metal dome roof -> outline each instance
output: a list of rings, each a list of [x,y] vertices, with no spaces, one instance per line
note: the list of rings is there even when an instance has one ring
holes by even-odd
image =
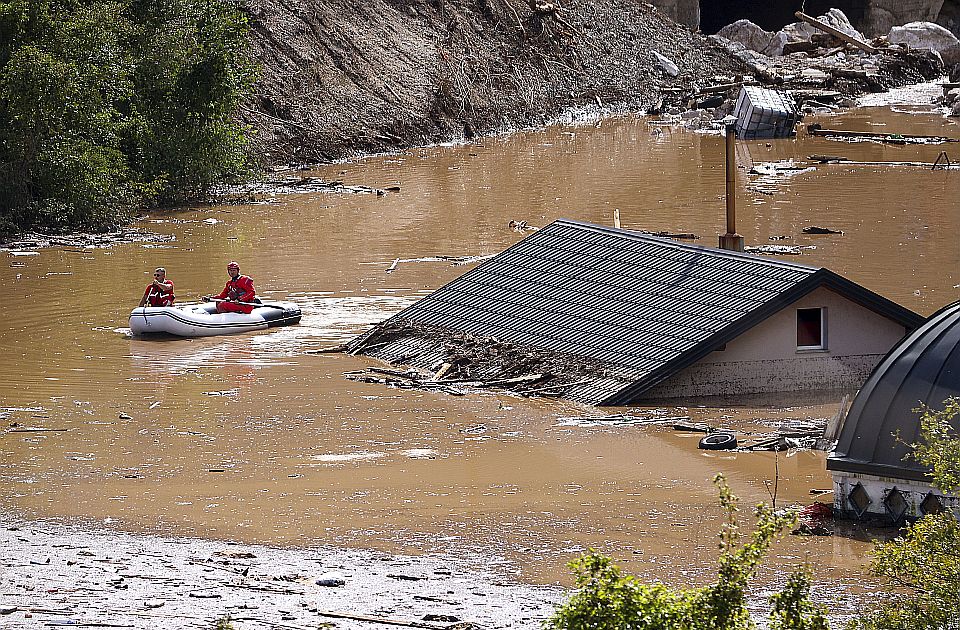
[[[935,313],[921,326],[895,346],[876,367],[854,400],[840,433],[837,446],[827,461],[827,469],[912,480],[928,480],[928,468],[902,458],[910,451],[909,445],[918,441],[920,436],[919,414],[915,410],[922,404],[942,410],[944,400],[952,396],[960,396],[960,302],[955,302]],[[955,419],[954,426],[960,423],[960,419]]]

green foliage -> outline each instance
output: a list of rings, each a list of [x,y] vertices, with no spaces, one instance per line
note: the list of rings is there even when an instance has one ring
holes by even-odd
[[[731,492],[722,475],[715,477],[726,519],[720,534],[720,556],[717,582],[707,587],[690,589],[672,588],[663,585],[642,583],[635,576],[623,575],[610,559],[592,551],[569,565],[575,573],[577,590],[545,624],[545,628],[557,630],[612,630],[616,629],[671,630],[743,630],[755,627],[746,608],[746,589],[771,545],[780,533],[795,522],[795,517],[778,515],[769,506],[759,505],[754,512],[758,523],[749,540],[743,543],[737,519],[738,499]],[[809,581],[806,573],[800,572],[791,576],[785,590],[774,599],[773,620],[779,630],[828,630],[824,615],[808,601]]]
[[[803,566],[792,573],[782,591],[771,596],[770,600],[773,607],[770,614],[770,630],[829,630],[829,625],[823,607],[814,604],[809,600],[811,579],[809,567]]]
[[[217,619],[214,626],[214,630],[234,630],[234,627],[229,616],[229,615],[222,618]]]
[[[907,528],[904,535],[889,542],[876,543],[872,568],[875,574],[888,580],[899,589],[878,610],[851,625],[862,630],[939,630],[960,628],[960,537],[960,530],[955,513],[947,511],[940,514],[927,514]],[[913,445],[912,457],[919,462],[931,467],[934,486],[945,493],[954,492],[960,487],[960,436],[952,425],[960,415],[960,400],[953,398],[945,401],[943,410],[921,409],[921,442]]]
[[[945,401],[943,411],[926,408],[921,409],[921,442],[913,445],[913,457],[920,463],[930,467],[934,486],[944,493],[952,493],[960,489],[960,435],[954,427],[954,420],[960,416],[960,398],[950,398]]]
[[[576,574],[577,593],[561,607],[546,624],[546,628],[571,629],[616,630],[630,628],[666,629],[682,627],[691,605],[689,594],[679,591],[673,591],[660,584],[649,585],[641,583],[634,576],[624,575],[611,559],[591,551],[569,564]]]
[[[237,0],[0,0],[0,232],[18,228],[57,230],[105,227],[122,219],[133,205],[173,202],[202,195],[218,183],[237,181],[245,175],[245,131],[235,120],[236,109],[253,81],[252,67],[245,54],[249,26]]]

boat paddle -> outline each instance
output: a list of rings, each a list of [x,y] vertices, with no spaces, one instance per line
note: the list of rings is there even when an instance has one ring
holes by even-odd
[[[224,302],[232,303],[240,305],[251,306],[255,308],[264,308],[284,309],[284,306],[264,303],[244,302],[235,301],[224,299],[214,298],[210,298],[206,301],[217,303]]]

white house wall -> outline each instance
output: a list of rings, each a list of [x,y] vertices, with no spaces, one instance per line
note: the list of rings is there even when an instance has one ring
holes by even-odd
[[[648,398],[667,398],[747,394],[768,392],[829,390],[860,387],[879,360],[907,333],[904,327],[822,286],[726,344],[726,350],[714,352],[645,393]],[[824,332],[827,346],[825,350],[797,350],[797,312],[798,308],[826,308]]]
[[[891,490],[896,489],[902,494],[908,506],[905,516],[912,518],[923,516],[921,505],[928,494],[932,493],[938,497],[942,505],[955,510],[960,507],[960,500],[954,496],[944,495],[934,489],[931,485],[922,482],[870,475],[841,472],[833,472],[834,496],[834,509],[836,514],[848,517],[879,516],[879,517],[892,516],[885,506],[884,501]],[[849,497],[858,483],[863,486],[871,502],[863,514],[858,515],[855,507]]]

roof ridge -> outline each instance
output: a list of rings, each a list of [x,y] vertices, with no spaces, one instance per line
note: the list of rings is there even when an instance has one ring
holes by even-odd
[[[560,217],[547,225],[560,224],[597,232],[605,232],[620,236],[654,243],[679,250],[696,250],[713,256],[734,258],[740,260],[745,260],[770,267],[795,269],[801,271],[816,272],[824,268],[779,260],[770,259],[743,252],[738,252],[705,246],[678,242],[669,238],[646,234],[624,228],[618,228],[569,219]]]

